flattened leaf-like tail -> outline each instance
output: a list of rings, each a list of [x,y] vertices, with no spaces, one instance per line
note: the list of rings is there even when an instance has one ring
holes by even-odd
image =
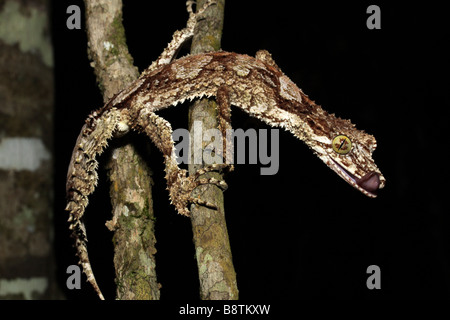
[[[66,186],[67,202],[66,210],[70,213],[69,221],[72,232],[72,236],[75,240],[75,245],[79,261],[88,280],[102,300],[103,296],[95,280],[90,263],[87,251],[87,238],[84,224],[82,220],[83,215],[88,202],[88,197],[94,190],[97,184],[98,177],[97,174],[98,163],[95,157],[102,152],[108,141],[112,136],[115,129],[120,120],[120,112],[113,108],[103,112],[100,116],[95,111],[89,116],[79,135],[73,151],[71,161],[68,169]]]

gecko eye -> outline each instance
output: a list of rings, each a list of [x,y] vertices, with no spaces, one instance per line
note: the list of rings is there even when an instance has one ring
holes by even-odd
[[[351,151],[352,145],[351,141],[347,136],[343,135],[338,135],[333,139],[332,143],[332,147],[335,152],[339,154],[347,154]]]

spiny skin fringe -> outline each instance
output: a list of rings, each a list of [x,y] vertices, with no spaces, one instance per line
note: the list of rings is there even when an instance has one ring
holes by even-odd
[[[124,131],[129,127],[126,122],[127,114],[121,114],[115,107],[131,93],[138,90],[142,84],[143,76],[133,83],[129,88],[118,93],[100,110],[90,114],[80,133],[73,151],[68,171],[66,188],[67,198],[66,210],[70,212],[69,221],[79,260],[84,272],[100,298],[105,299],[95,279],[88,256],[86,243],[87,239],[85,227],[81,219],[88,204],[88,197],[94,190],[97,184],[98,177],[96,171],[98,167],[96,156],[102,152],[103,148],[107,146],[107,140],[111,138],[115,130]],[[170,63],[175,55],[184,43],[192,37],[197,23],[205,9],[217,2],[213,0],[208,0],[202,8],[198,8],[197,13],[193,13],[192,6],[196,1],[186,1],[189,18],[186,29],[175,32],[172,40],[160,56],[143,74],[148,73]],[[180,214],[189,215],[187,208],[180,208],[185,203],[178,203],[177,208]],[[171,197],[175,192],[170,192]],[[179,179],[184,178],[182,174]]]
[[[226,183],[213,179],[199,179],[200,175],[206,172],[223,168],[217,165],[202,169],[194,176],[187,176],[187,172],[178,167],[170,123],[155,113],[160,110],[185,101],[203,97],[215,97],[219,104],[219,121],[222,129],[229,127],[230,108],[231,104],[274,127],[285,129],[301,140],[331,169],[351,185],[368,196],[377,196],[363,187],[375,184],[380,188],[384,187],[385,179],[371,156],[376,147],[375,138],[361,130],[357,130],[351,122],[327,113],[299,89],[280,69],[267,51],[261,50],[254,57],[228,52],[218,52],[187,56],[171,62],[176,51],[186,39],[192,36],[196,21],[191,12],[188,27],[183,31],[176,33],[167,50],[127,88],[121,91],[100,109],[89,116],[79,136],[73,152],[67,178],[67,192],[70,227],[76,240],[77,254],[90,283],[102,297],[92,271],[87,253],[85,228],[81,220],[88,202],[88,197],[93,191],[97,183],[97,166],[96,156],[100,154],[115,131],[129,128],[146,134],[164,155],[165,173],[170,200],[180,214],[189,216],[188,204],[193,203],[214,208],[214,204],[192,197],[191,192],[201,184],[214,184],[225,190]],[[344,156],[333,151],[332,140],[339,135],[345,135],[352,143],[352,151]],[[374,174],[380,180],[372,179]]]
[[[70,224],[69,229],[72,230],[72,236],[75,240],[75,246],[77,251],[77,255],[89,282],[90,282],[101,299],[105,299],[104,298],[93,274],[87,251],[87,237],[85,228],[82,219],[85,209],[88,204],[88,197],[94,190],[97,184],[98,178],[96,171],[98,167],[98,163],[95,159],[97,155],[101,153],[107,144],[107,140],[111,138],[114,131],[120,120],[120,113],[114,108],[104,113],[97,119],[97,112],[93,112],[86,122],[81,131],[74,149],[68,171],[66,189],[68,202],[66,208],[70,213],[69,220]]]

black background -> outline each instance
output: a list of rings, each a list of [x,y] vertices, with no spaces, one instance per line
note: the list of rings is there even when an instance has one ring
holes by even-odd
[[[326,297],[357,299],[450,298],[450,279],[449,216],[445,214],[448,196],[448,106],[448,48],[449,30],[444,8],[428,1],[425,7],[409,3],[359,2],[280,1],[226,1],[222,49],[252,55],[259,49],[267,49],[284,72],[308,95],[326,110],[348,119],[377,138],[378,146],[373,158],[388,181],[376,200],[368,198],[348,185],[313,155],[306,146],[287,132],[280,132],[280,165],[278,175],[260,176],[260,165],[240,165],[226,178],[230,188],[225,193],[226,216],[241,299],[290,299]],[[84,15],[81,30],[67,30],[67,5],[76,4],[85,10],[81,1],[53,1],[52,25],[56,64],[56,120],[55,231],[59,281],[65,290],[66,267],[77,262],[67,228],[65,207],[65,177],[75,140],[87,115],[103,104],[87,55]],[[150,162],[155,183],[153,190],[156,224],[158,281],[162,284],[161,299],[198,299],[198,280],[190,220],[178,215],[169,203],[163,176],[162,156],[152,144]],[[187,18],[184,1],[124,1],[124,22],[129,50],[141,72],[162,52],[175,30],[184,28]],[[103,224],[111,215],[106,172],[100,169],[100,183],[86,211],[90,255],[94,272],[106,298],[114,298],[114,281],[112,235]],[[171,122],[174,128],[187,128],[187,105],[166,109],[160,114]],[[232,116],[233,128],[269,128],[234,107]],[[366,9],[372,3],[381,7],[381,30],[368,30]],[[381,269],[381,290],[367,290],[368,265],[378,265]],[[96,299],[93,290],[83,281],[81,290],[65,291],[70,299]],[[104,166],[108,155],[107,151],[99,160]],[[146,141],[145,137],[135,136],[136,141]]]

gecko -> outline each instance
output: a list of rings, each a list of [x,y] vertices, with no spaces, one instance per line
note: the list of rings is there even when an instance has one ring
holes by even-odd
[[[260,49],[254,57],[244,54],[222,51],[191,55],[175,59],[178,49],[193,36],[196,24],[207,7],[216,3],[211,0],[194,13],[192,9],[193,1],[187,1],[188,21],[185,29],[175,32],[171,41],[158,59],[153,62],[130,86],[119,92],[100,108],[88,116],[75,144],[68,170],[66,187],[68,219],[79,260],[84,272],[100,298],[104,298],[94,276],[88,255],[86,229],[82,219],[88,202],[88,197],[94,190],[98,182],[96,157],[101,154],[110,139],[117,135],[122,135],[131,130],[146,134],[163,154],[165,169],[165,177],[170,200],[180,215],[190,216],[189,205],[193,203],[214,208],[213,204],[191,196],[192,191],[202,184],[214,184],[223,189],[227,186],[224,181],[199,178],[205,172],[224,169],[224,165],[214,164],[198,170],[195,174],[190,175],[178,166],[170,123],[155,112],[194,99],[215,97],[217,104],[220,130],[224,131],[231,126],[230,107],[235,106],[273,127],[283,128],[305,143],[326,165],[348,183],[368,197],[376,198],[378,190],[384,187],[386,180],[374,162],[372,155],[377,146],[375,137],[357,128],[349,121],[328,113],[306,95],[280,69],[268,51]]]

